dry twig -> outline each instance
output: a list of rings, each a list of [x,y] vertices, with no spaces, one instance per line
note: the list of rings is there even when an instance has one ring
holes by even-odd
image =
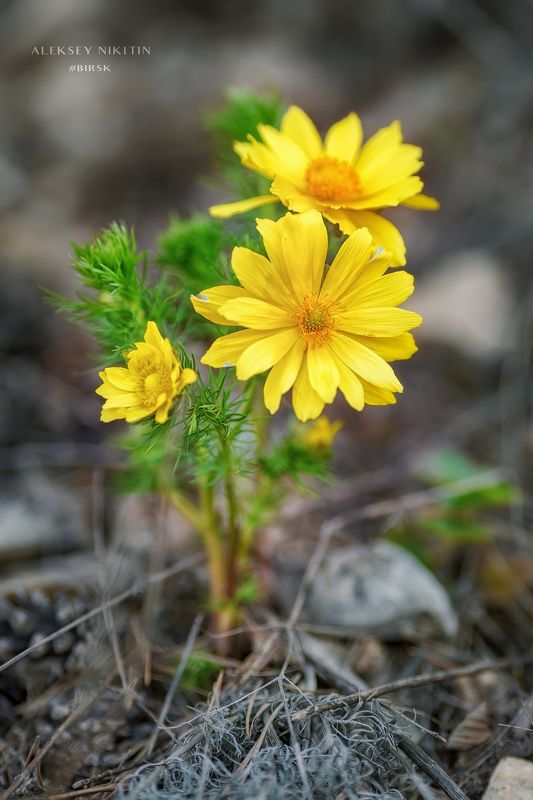
[[[425,685],[443,682],[448,680],[493,670],[501,670],[528,663],[533,662],[533,653],[520,657],[503,658],[495,660],[479,662],[463,667],[423,674],[382,685],[374,688],[320,703],[298,712],[293,717],[294,721],[302,720],[313,714],[319,714],[336,709],[354,705],[405,689],[415,688]]]

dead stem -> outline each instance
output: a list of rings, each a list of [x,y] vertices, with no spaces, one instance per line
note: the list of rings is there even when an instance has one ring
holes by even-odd
[[[347,706],[356,705],[364,701],[377,698],[398,691],[446,681],[491,670],[501,670],[528,663],[533,662],[533,653],[519,657],[504,658],[490,661],[479,662],[463,667],[423,674],[389,683],[365,691],[359,692],[314,705],[297,713],[293,718],[296,722],[314,714],[319,714]]]

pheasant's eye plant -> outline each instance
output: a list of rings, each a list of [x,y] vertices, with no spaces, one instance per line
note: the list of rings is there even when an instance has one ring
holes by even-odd
[[[342,425],[323,412],[339,395],[357,413],[367,405],[393,404],[403,388],[389,362],[410,358],[417,350],[411,331],[422,322],[420,315],[399,307],[413,293],[414,279],[407,271],[390,269],[405,262],[405,249],[399,231],[380,214],[384,207],[400,204],[433,209],[437,203],[421,194],[421,149],[404,143],[397,122],[363,143],[360,119],[353,113],[330,128],[323,141],[306,113],[294,106],[282,115],[278,99],[233,92],[225,108],[208,116],[220,178],[240,199],[233,204],[213,207],[210,214],[221,217],[239,216],[224,223],[208,215],[172,219],[158,241],[154,259],[137,250],[134,233],[114,222],[90,243],[74,247],[72,263],[83,285],[75,300],[54,297],[60,308],[91,330],[101,349],[101,370],[96,391],[103,399],[101,422],[126,421],[129,430],[121,441],[129,456],[123,483],[133,490],[156,492],[177,508],[195,528],[206,553],[209,573],[209,602],[218,631],[224,632],[236,622],[240,605],[254,596],[253,545],[255,532],[291,492],[328,478],[332,444]],[[281,415],[274,434],[269,428],[273,415]],[[258,220],[248,212],[260,208]]]

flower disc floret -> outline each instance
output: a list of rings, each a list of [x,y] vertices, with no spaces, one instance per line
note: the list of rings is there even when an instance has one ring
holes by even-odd
[[[361,192],[361,183],[358,175],[349,162],[329,156],[323,156],[311,161],[306,168],[305,177],[305,183],[306,191],[311,195],[321,200],[344,201],[359,196]]]
[[[331,304],[327,302],[319,302],[317,297],[311,297],[307,296],[302,299],[301,305],[294,312],[294,318],[298,326],[301,335],[307,339],[309,345],[313,345],[325,342],[331,335],[333,328],[333,320],[330,310]]]
[[[420,324],[422,318],[414,312],[398,308],[413,292],[413,277],[405,271],[388,272],[392,255],[376,247],[368,230],[361,228],[349,236],[339,250],[330,267],[325,267],[329,240],[322,216],[315,210],[296,215],[288,213],[278,221],[263,219],[256,221],[268,258],[243,247],[234,248],[231,264],[241,286],[213,286],[190,298],[197,312],[217,324],[234,325],[243,328],[217,339],[202,358],[202,363],[215,367],[235,366],[238,380],[247,380],[257,374],[268,372],[264,387],[264,405],[273,414],[279,409],[282,396],[292,388],[292,402],[297,417],[302,421],[319,417],[325,405],[332,402],[339,389],[353,409],[361,410],[365,404],[383,405],[395,402],[395,394],[404,390],[388,362],[408,358],[417,350],[413,337],[408,331]]]

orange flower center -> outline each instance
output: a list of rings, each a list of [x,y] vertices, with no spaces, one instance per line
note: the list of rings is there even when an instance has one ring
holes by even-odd
[[[309,344],[320,344],[330,338],[333,327],[333,321],[328,303],[320,303],[315,296],[305,296],[301,305],[294,313],[296,323],[301,334]]]
[[[319,199],[340,202],[355,198],[361,195],[361,183],[358,175],[349,162],[328,156],[323,156],[312,160],[308,165],[305,174],[306,191]]]

